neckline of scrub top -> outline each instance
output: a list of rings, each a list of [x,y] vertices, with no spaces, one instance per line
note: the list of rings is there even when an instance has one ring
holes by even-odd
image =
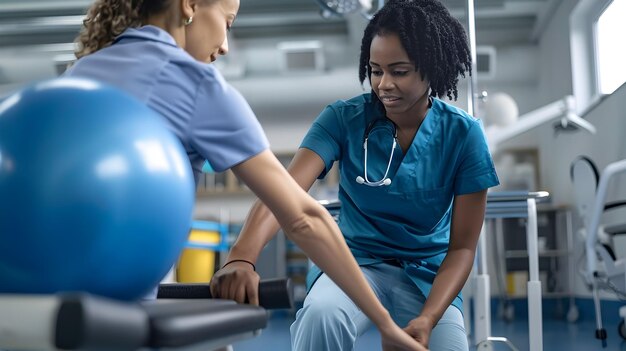
[[[441,115],[440,110],[440,106],[441,102],[437,99],[433,97],[431,109],[429,109],[415,135],[411,144],[405,154],[400,150],[402,157],[400,168],[404,164],[413,164],[419,157],[430,141],[436,129]]]
[[[164,30],[156,26],[152,25],[147,25],[137,28],[129,28],[127,29],[115,39],[114,43],[124,40],[130,39],[134,39],[149,40],[163,43],[171,46],[178,47],[178,46],[171,34]]]

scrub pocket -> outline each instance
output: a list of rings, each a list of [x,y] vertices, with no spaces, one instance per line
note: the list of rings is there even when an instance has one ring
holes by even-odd
[[[439,222],[445,218],[444,215],[448,210],[452,202],[453,196],[452,189],[452,185],[446,185],[446,186],[434,189],[416,191],[399,193],[398,195],[403,198],[403,204],[397,204],[405,208],[413,208],[418,211],[413,221],[421,232],[429,232],[439,224]]]

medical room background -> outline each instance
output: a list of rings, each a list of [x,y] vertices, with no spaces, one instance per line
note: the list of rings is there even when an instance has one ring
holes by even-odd
[[[457,101],[447,101],[481,119],[501,185],[489,190],[487,212],[475,265],[463,291],[467,333],[471,350],[626,350],[626,205],[626,153],[626,20],[626,0],[441,0],[467,31],[475,59],[472,76],[461,79]],[[384,0],[243,0],[229,39],[230,53],[212,63],[250,104],[268,138],[272,151],[286,167],[316,116],[330,103],[370,91],[358,81],[358,60],[362,34],[368,20]],[[0,102],[27,85],[57,77],[75,60],[73,43],[90,0],[1,0],[0,5]],[[195,193],[192,230],[185,249],[162,283],[208,283],[216,269],[224,265],[227,253],[239,232],[256,196],[230,171],[216,172],[206,162]],[[255,266],[262,279],[289,278],[294,307],[270,311],[266,327],[246,340],[231,340],[231,350],[290,350],[289,327],[306,294],[305,278],[310,262],[301,250],[281,233],[265,247]],[[309,193],[332,211],[337,197],[339,174],[336,164],[324,180],[318,180]],[[357,344],[356,350],[379,350],[379,337],[373,328]],[[11,349],[1,339],[8,337],[0,331],[0,349]],[[0,313],[0,321],[14,318]]]

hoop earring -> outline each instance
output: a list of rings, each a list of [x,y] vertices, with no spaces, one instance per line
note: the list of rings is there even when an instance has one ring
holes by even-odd
[[[190,16],[189,18],[184,21],[184,25],[187,26],[189,26],[193,21],[193,16]]]

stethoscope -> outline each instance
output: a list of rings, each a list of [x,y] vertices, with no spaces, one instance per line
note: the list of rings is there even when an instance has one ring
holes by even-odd
[[[370,122],[365,130],[363,146],[364,150],[364,177],[360,176],[355,177],[357,183],[373,187],[386,186],[391,185],[391,179],[387,176],[393,159],[394,152],[398,142],[397,135],[397,128],[394,122],[387,118],[383,119],[391,123],[393,134],[393,142],[387,166],[385,172],[381,180],[375,181],[370,181],[368,178],[367,166],[368,154],[368,140],[371,132],[374,128],[376,123],[381,121],[378,119]]]

